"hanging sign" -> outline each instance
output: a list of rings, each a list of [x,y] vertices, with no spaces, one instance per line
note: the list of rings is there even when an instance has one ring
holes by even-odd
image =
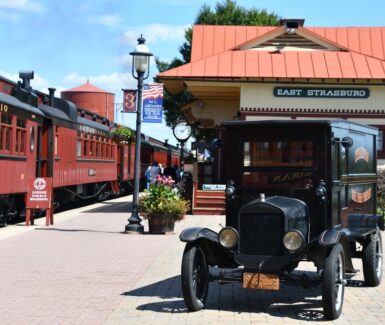
[[[370,94],[370,90],[367,88],[312,88],[308,87],[304,88],[296,87],[274,87],[273,93],[275,97],[301,97],[324,98],[336,98],[363,99],[368,98]]]
[[[123,92],[123,112],[126,113],[132,113],[136,112],[136,95],[137,91],[136,90],[124,89]]]
[[[162,123],[163,105],[163,84],[157,83],[148,84],[144,85],[143,90],[143,106],[142,121],[152,123]]]

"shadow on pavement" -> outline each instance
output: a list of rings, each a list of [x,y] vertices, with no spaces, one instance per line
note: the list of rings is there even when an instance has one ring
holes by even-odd
[[[103,206],[96,208],[83,211],[82,213],[100,213],[104,212],[113,213],[123,213],[127,212],[127,213],[131,212],[131,208],[132,204],[131,202],[99,202],[99,204],[103,204],[105,206]]]
[[[101,233],[122,234],[124,234],[124,232],[112,231],[106,231],[87,229],[73,229],[55,228],[36,228],[35,230],[49,231],[68,232],[84,232]]]
[[[279,317],[288,317],[292,319],[308,321],[322,321],[323,317],[321,297],[321,289],[319,285],[305,288],[299,285],[285,285],[278,291],[263,291],[248,289],[243,289],[241,283],[219,285],[218,283],[210,283],[208,297],[206,303],[205,310],[211,310],[228,311],[241,314],[244,313],[266,313],[272,316]],[[133,296],[142,297],[144,296],[161,298],[164,301],[153,302],[137,306],[136,309],[144,311],[148,310],[161,313],[188,313],[181,292],[181,284],[180,276],[176,276],[130,291],[122,293],[125,296]]]

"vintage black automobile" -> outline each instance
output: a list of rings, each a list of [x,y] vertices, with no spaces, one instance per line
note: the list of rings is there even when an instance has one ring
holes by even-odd
[[[325,319],[337,319],[341,313],[347,279],[357,272],[353,267],[352,258],[361,258],[366,286],[379,286],[382,275],[382,251],[381,230],[385,230],[383,217],[376,215],[376,143],[377,129],[345,121],[303,121],[292,120],[288,121],[236,121],[223,124],[220,137],[223,146],[219,149],[220,173],[226,182],[226,226],[218,233],[206,228],[186,228],[180,235],[180,239],[187,244],[183,255],[181,274],[183,294],[186,305],[191,312],[204,308],[208,292],[209,282],[217,280],[222,282],[241,281],[244,288],[279,290],[280,286],[301,261],[314,261],[322,290],[322,301]]]

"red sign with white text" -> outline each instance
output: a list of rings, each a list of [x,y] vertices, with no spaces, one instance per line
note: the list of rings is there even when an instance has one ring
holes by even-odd
[[[30,178],[28,182],[28,189],[26,201],[26,207],[30,209],[51,209],[52,189],[52,178],[44,177],[40,177],[38,178]]]

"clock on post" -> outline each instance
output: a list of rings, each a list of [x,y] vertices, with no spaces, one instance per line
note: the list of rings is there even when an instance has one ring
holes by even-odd
[[[173,133],[175,137],[179,142],[183,142],[187,141],[190,137],[192,133],[192,129],[190,125],[185,121],[180,121],[176,123],[173,128]]]
[[[187,140],[191,137],[192,133],[192,129],[190,125],[185,121],[184,122],[183,120],[176,123],[173,128],[173,133],[176,139],[180,142],[181,146],[180,161],[180,167],[182,171],[184,167],[184,145]]]

